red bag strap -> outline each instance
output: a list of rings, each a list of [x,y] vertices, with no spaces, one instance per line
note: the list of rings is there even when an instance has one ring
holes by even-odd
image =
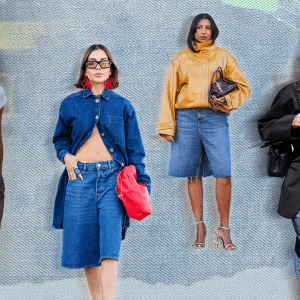
[[[121,170],[117,176],[117,183],[115,187],[116,192],[119,198],[122,197],[123,197],[122,192],[122,182],[124,177],[123,176],[123,170],[125,169]]]

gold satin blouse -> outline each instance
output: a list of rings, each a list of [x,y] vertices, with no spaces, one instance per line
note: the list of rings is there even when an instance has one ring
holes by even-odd
[[[248,83],[240,70],[237,63],[231,54],[227,51],[218,47],[211,40],[204,43],[195,43],[194,47],[196,51],[200,50],[200,53],[194,53],[188,48],[178,53],[172,61],[167,76],[163,96],[160,122],[158,126],[160,135],[168,134],[174,136],[176,131],[175,110],[180,109],[202,107],[212,107],[209,103],[208,96],[211,81],[213,74],[220,65],[223,70],[223,77],[231,81],[234,81],[238,86],[235,90],[225,96],[229,109],[234,110],[240,105],[246,102],[249,96],[250,90]]]

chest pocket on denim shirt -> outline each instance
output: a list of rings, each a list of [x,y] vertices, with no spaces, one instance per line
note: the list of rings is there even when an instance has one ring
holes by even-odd
[[[108,120],[107,126],[109,130],[109,135],[114,142],[118,144],[125,144],[125,138],[124,121],[123,117],[113,116],[107,116],[107,122]]]

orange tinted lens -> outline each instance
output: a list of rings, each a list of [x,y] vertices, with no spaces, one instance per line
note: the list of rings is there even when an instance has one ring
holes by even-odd
[[[110,67],[110,61],[101,61],[100,65],[101,63],[101,67],[108,68],[106,67]]]
[[[90,68],[95,68],[97,63],[98,62],[92,61],[88,61],[86,64],[87,67]]]

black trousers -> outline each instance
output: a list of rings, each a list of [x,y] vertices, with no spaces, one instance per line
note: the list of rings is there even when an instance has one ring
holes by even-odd
[[[291,219],[295,217],[300,209],[300,201],[299,197],[300,183],[300,155],[298,155],[292,162],[285,177],[282,187],[281,192],[278,209],[278,213],[283,217]]]

